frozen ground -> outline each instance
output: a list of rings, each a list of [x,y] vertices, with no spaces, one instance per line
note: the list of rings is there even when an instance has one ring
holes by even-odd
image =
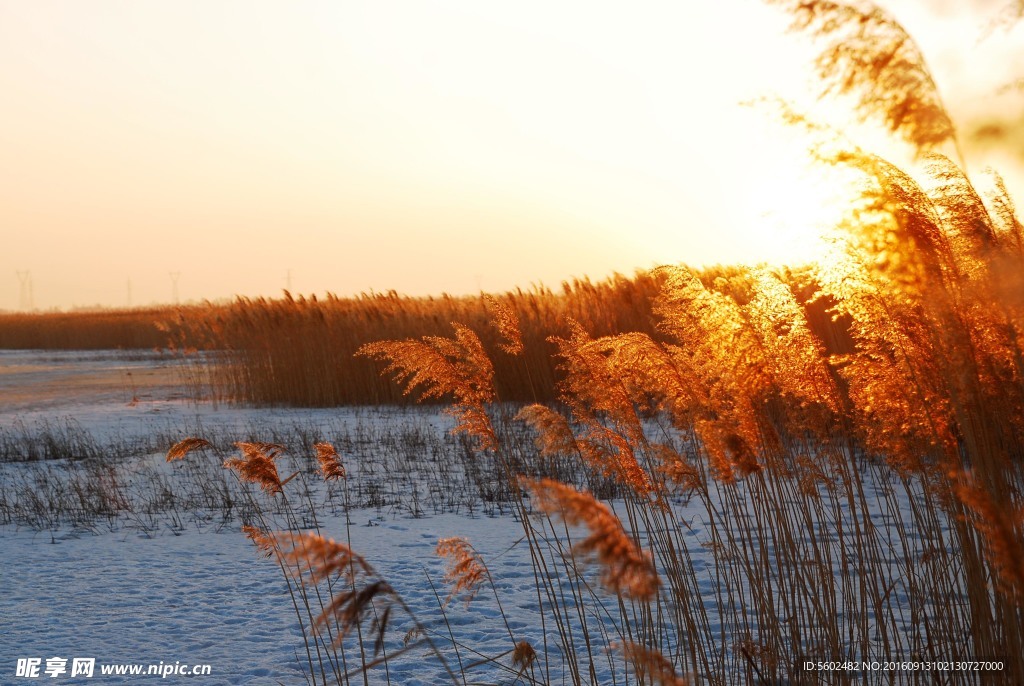
[[[11,415],[34,411],[60,413],[72,406],[86,404],[108,405],[120,403],[126,405],[135,400],[180,399],[185,396],[177,372],[179,364],[175,358],[157,353],[144,351],[36,351],[1,350],[0,355],[0,394],[4,399],[5,420]]]
[[[312,441],[323,435],[365,459],[351,459],[349,468],[361,484],[351,495],[374,505],[353,509],[347,523],[340,507],[318,506],[323,534],[352,543],[393,586],[431,630],[448,632],[426,574],[434,580],[443,601],[443,563],[432,554],[439,537],[468,537],[488,561],[501,568],[497,583],[515,639],[537,640],[533,578],[519,523],[472,503],[463,493],[449,494],[453,509],[412,471],[403,478],[424,488],[422,507],[410,507],[395,472],[413,450],[419,460],[451,460],[458,444],[445,437],[451,421],[435,410],[250,410],[190,403],[175,377],[174,362],[151,354],[127,358],[118,353],[0,352],[0,430],[9,453],[0,465],[0,477],[7,503],[16,502],[20,488],[66,478],[109,452],[128,498],[141,498],[150,482],[166,483],[173,489],[186,468],[164,463],[163,452],[171,441],[193,434],[223,439]],[[0,683],[31,683],[15,677],[18,658],[66,658],[96,658],[97,670],[92,680],[60,675],[47,683],[124,683],[162,680],[156,676],[100,676],[101,664],[210,664],[211,677],[170,677],[162,681],[206,684],[305,683],[306,655],[302,636],[279,567],[258,555],[240,531],[240,517],[209,511],[198,517],[180,505],[154,515],[115,515],[97,520],[70,515],[43,528],[23,520],[0,526],[0,574],[5,589],[0,604]],[[482,657],[504,654],[514,645],[496,609],[485,601],[446,607],[453,634],[466,648],[448,656],[456,666],[461,655],[469,676],[495,673],[493,666],[470,667]],[[437,684],[445,676],[439,664],[418,651],[372,673],[371,683]],[[34,446],[72,453],[49,460],[30,459]],[[214,465],[220,475],[219,458],[198,455],[189,460]],[[412,624],[400,616],[394,620],[397,632]],[[323,490],[317,503],[340,498]]]
[[[3,580],[0,683],[13,683],[17,657],[94,657],[98,664],[131,663],[210,664],[212,676],[183,678],[179,681],[204,684],[303,683],[303,640],[279,570],[271,561],[257,557],[250,542],[236,531],[205,531],[145,536],[132,533],[64,534],[3,533]],[[531,638],[527,624],[532,576],[517,549],[499,557],[520,535],[515,523],[493,518],[470,519],[453,515],[377,522],[369,526],[370,514],[351,527],[352,547],[366,552],[380,572],[400,591],[422,620],[437,628],[437,603],[424,580],[424,565],[437,581],[443,574],[442,565],[430,554],[439,537],[462,534],[477,542],[482,552],[502,564],[501,584],[515,626]],[[485,604],[472,604],[468,610],[461,604],[448,607],[459,636],[484,654],[498,655],[511,647],[504,625]],[[420,653],[390,668],[393,683],[432,684],[442,681],[440,667]],[[161,680],[157,677],[97,677],[93,681],[116,683]],[[520,598],[528,610],[517,608],[514,598]],[[58,678],[50,681],[73,683],[77,680]],[[380,684],[384,673],[378,672],[373,680]],[[342,524],[336,534],[345,536]]]
[[[116,664],[209,664],[210,677],[168,677],[166,682],[216,684],[305,684],[307,663],[302,635],[279,567],[258,555],[239,527],[253,516],[235,484],[220,466],[236,440],[274,441],[290,446],[286,467],[300,472],[294,483],[302,528],[312,527],[314,510],[324,534],[352,544],[403,597],[458,671],[460,662],[469,683],[515,683],[509,651],[521,638],[540,648],[543,638],[532,567],[520,524],[488,490],[497,478],[492,468],[447,434],[452,421],[435,409],[259,410],[190,403],[178,380],[173,361],[148,354],[129,358],[118,353],[0,353],[0,547],[0,580],[0,683],[32,683],[14,676],[21,658],[96,658],[97,674],[91,679],[45,678],[48,683],[124,683],[161,681],[157,676],[100,676],[98,666]],[[429,575],[442,599],[444,565],[433,553],[439,537],[466,536],[490,566],[508,625],[502,619],[489,588],[469,605],[452,602],[443,621]],[[716,557],[723,547],[708,540],[706,514],[697,502],[677,501],[674,506],[691,528],[685,536],[719,657],[743,664],[732,649],[736,631],[714,606]],[[372,670],[369,683],[432,684],[445,681],[441,664],[418,649]],[[327,439],[336,444],[349,472],[347,493],[308,474],[312,442]],[[218,447],[169,466],[162,457],[169,444],[190,434],[210,438]],[[909,536],[909,548],[883,562],[894,566],[936,544]],[[400,636],[413,625],[399,613],[393,620],[386,651],[401,650]],[[897,614],[909,603],[902,581],[889,589]],[[894,516],[879,499],[876,526]],[[550,679],[559,684],[567,677],[555,663]],[[866,496],[881,492],[882,482],[869,482]],[[822,541],[836,541],[833,532],[816,531]],[[839,557],[831,573],[841,574]],[[601,646],[617,638],[602,635]]]

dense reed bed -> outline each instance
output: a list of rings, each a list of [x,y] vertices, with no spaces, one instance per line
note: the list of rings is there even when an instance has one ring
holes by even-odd
[[[495,494],[521,523],[534,570],[542,638],[524,645],[510,630],[507,654],[486,657],[522,683],[819,683],[818,662],[859,665],[827,673],[837,683],[894,679],[902,683],[1020,683],[1024,678],[1024,352],[1024,300],[1018,279],[1024,271],[1024,230],[998,183],[986,200],[952,161],[932,152],[920,178],[860,150],[836,147],[825,134],[816,148],[822,159],[860,174],[861,193],[818,262],[798,272],[735,268],[710,279],[681,266],[658,270],[659,293],[652,304],[656,330],[595,335],[582,323],[567,318],[563,335],[551,337],[560,373],[558,405],[529,404],[513,417],[497,379],[495,359],[519,359],[527,351],[516,308],[496,299],[481,303],[488,321],[450,324],[449,334],[379,341],[358,348],[408,393],[425,400],[445,399],[474,460],[494,466]],[[359,554],[317,529],[296,539],[294,516],[287,496],[291,477],[277,471],[278,445],[239,444],[243,455],[224,464],[251,485],[251,538],[282,567],[305,633],[312,681],[351,683],[407,651],[388,632],[388,616],[410,613],[387,581]],[[452,593],[473,591],[490,577],[469,542],[439,541],[439,553],[451,558]],[[411,618],[419,637],[406,648],[426,650],[455,684],[472,678],[452,665],[439,626]],[[595,477],[590,489],[550,477],[549,464],[563,459]],[[345,479],[344,457],[323,444],[316,452],[337,462],[325,477]],[[508,431],[518,421],[534,429],[532,443]],[[203,443],[190,439],[168,455],[176,460]],[[713,563],[694,557],[694,544],[713,551]]]
[[[286,297],[281,299],[241,299],[198,317],[180,316],[171,323],[168,334],[183,344],[224,351],[208,369],[207,388],[217,398],[258,405],[327,406],[405,402],[401,390],[381,380],[373,363],[354,355],[361,346],[380,339],[443,335],[449,331],[451,322],[463,322],[479,331],[482,343],[493,355],[497,385],[508,400],[534,401],[554,399],[556,375],[549,338],[563,331],[566,318],[574,318],[600,334],[629,331],[652,331],[651,302],[659,287],[659,276],[640,271],[632,278],[618,276],[595,283],[585,279],[565,283],[559,293],[543,287],[491,296],[405,297],[396,293],[366,294],[353,298]],[[520,355],[511,356],[499,348],[500,332],[487,324],[493,311],[505,309],[512,311],[521,323],[523,350]]]
[[[680,266],[654,273],[653,325],[603,330],[592,321],[567,318],[548,342],[556,347],[559,405],[531,404],[516,415],[536,432],[536,445],[502,440],[509,400],[524,397],[498,383],[498,370],[515,358],[534,369],[520,307],[501,299],[477,305],[476,315],[429,323],[419,335],[393,337],[358,348],[409,395],[451,401],[450,412],[478,458],[498,465],[533,564],[542,638],[525,644],[509,631],[508,652],[483,658],[502,665],[511,682],[764,684],[845,683],[1024,683],[1024,230],[998,176],[984,195],[958,164],[938,151],[956,145],[954,129],[914,42],[889,15],[871,6],[821,2],[780,2],[824,47],[818,66],[826,88],[856,97],[859,110],[917,148],[922,168],[907,171],[788,111],[782,115],[807,131],[819,161],[845,169],[860,189],[818,260],[799,271],[737,268],[711,278]],[[387,659],[388,618],[408,609],[352,548],[314,530],[298,545],[288,516],[266,516],[287,502],[288,480],[273,470],[272,445],[224,464],[242,480],[260,486],[261,518],[248,535],[281,566],[306,633],[312,682],[367,683],[369,672]],[[437,552],[450,560],[451,593],[468,593],[489,583],[485,563],[466,540],[441,539]],[[582,489],[544,475],[545,459],[564,458],[617,484],[612,494]],[[470,682],[432,639],[426,647],[453,683]],[[276,337],[305,336],[287,320],[267,319]],[[694,545],[714,551],[712,564],[694,556]],[[444,630],[414,622],[426,640]]]
[[[452,412],[483,454],[497,453],[523,491],[521,520],[538,570],[538,585],[558,638],[556,651],[577,665],[573,683],[599,683],[600,655],[584,637],[610,632],[602,621],[590,622],[608,601],[579,569],[596,559],[606,593],[619,598],[620,615],[611,622],[617,642],[635,642],[708,683],[802,683],[817,678],[802,667],[808,660],[929,662],[999,656],[1002,671],[985,679],[1014,684],[1024,678],[1024,566],[1024,487],[1021,349],[1024,303],[1004,289],[1023,267],[1020,223],[1000,211],[1005,197],[986,207],[949,160],[931,157],[929,190],[877,158],[857,153],[842,159],[865,174],[863,205],[853,209],[833,250],[807,273],[847,326],[853,351],[834,354],[814,335],[794,291],[779,275],[763,268],[742,272],[709,287],[686,268],[665,269],[665,287],[655,306],[665,343],[639,332],[594,338],[580,325],[556,341],[565,378],[560,387],[572,421],[539,405],[519,415],[537,428],[541,453],[569,454],[626,489],[619,520],[588,493],[516,472],[530,466],[497,440],[491,404],[499,400],[489,360],[470,328],[456,327],[454,337],[370,344],[361,353],[387,362],[386,372],[428,397],[449,393],[457,401]],[[689,560],[688,523],[670,503],[674,495],[700,499],[716,556],[713,585]],[[979,675],[962,669],[942,675],[952,683],[974,683]],[[934,673],[901,673],[900,680],[930,682]],[[577,543],[559,521],[590,531]],[[864,478],[880,464],[888,475],[880,481]],[[573,591],[550,581],[552,569]]]
[[[44,349],[57,350],[144,349],[165,348],[168,344],[168,334],[161,330],[160,323],[173,318],[176,311],[189,318],[200,310],[192,307],[174,308],[166,307],[123,309],[99,309],[84,311],[28,313],[0,313],[0,349]]]
[[[147,310],[104,310],[89,312],[0,315],[0,348],[21,349],[165,348],[184,356],[192,394],[245,404],[320,407],[405,402],[401,392],[379,377],[373,363],[353,355],[362,345],[378,340],[446,333],[451,322],[459,320],[477,328],[487,349],[498,354],[499,331],[488,329],[489,313],[496,308],[511,308],[521,323],[524,352],[518,356],[495,354],[497,385],[509,400],[537,401],[554,399],[556,374],[549,337],[563,333],[567,317],[600,334],[633,331],[654,333],[650,307],[661,277],[641,270],[632,277],[617,275],[595,283],[585,278],[563,283],[557,292],[542,286],[497,295],[420,297],[373,293],[350,297],[285,296],[281,298],[239,298],[232,302]],[[193,353],[202,350],[222,353],[197,360]]]
[[[852,153],[840,160],[865,174],[863,204],[853,209],[829,255],[800,275],[741,268],[707,283],[686,268],[665,268],[655,307],[658,338],[638,331],[595,337],[576,321],[567,323],[568,334],[552,339],[562,372],[560,406],[528,405],[513,418],[495,383],[495,364],[474,328],[455,322],[450,335],[383,341],[362,346],[359,355],[376,360],[409,392],[425,399],[445,398],[475,460],[497,467],[492,476],[523,530],[533,567],[542,638],[528,643],[510,631],[507,653],[483,657],[520,683],[820,683],[816,662],[891,665],[874,672],[860,666],[826,673],[836,683],[895,680],[901,683],[1019,683],[1024,676],[1024,461],[1024,395],[1020,364],[1024,303],[1004,286],[1023,267],[1022,231],[1001,195],[986,206],[945,158],[932,157],[930,190],[877,158]],[[387,623],[412,612],[368,560],[318,526],[298,539],[287,473],[277,471],[278,445],[239,444],[243,455],[224,464],[252,489],[250,538],[280,565],[304,630],[312,682],[359,683],[411,650],[426,651],[453,683],[468,683],[473,676],[454,666],[442,626],[409,616],[415,638],[402,643]],[[470,541],[440,540],[437,551],[450,560],[451,593],[471,596],[494,583]],[[811,287],[846,331],[849,352],[835,352],[817,336],[795,291]],[[515,311],[492,303],[487,331],[498,331],[498,353],[516,357],[525,351]],[[548,477],[548,465],[563,459],[614,487],[582,488]],[[324,444],[315,447],[326,478],[346,480],[345,458]],[[168,453],[176,461],[204,443],[191,439]],[[517,421],[533,427],[534,442],[509,433]],[[711,565],[693,546],[713,551]]]

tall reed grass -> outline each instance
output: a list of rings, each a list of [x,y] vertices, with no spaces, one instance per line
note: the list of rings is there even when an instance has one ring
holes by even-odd
[[[996,660],[999,671],[942,670],[942,683],[1020,683],[1024,678],[1024,593],[1021,559],[1024,548],[1024,413],[1020,336],[1024,320],[1024,300],[1005,289],[1005,280],[1024,269],[1023,232],[1004,196],[986,205],[953,163],[936,155],[923,182],[870,155],[849,150],[833,161],[854,166],[865,178],[863,198],[851,210],[829,254],[800,274],[736,268],[711,280],[685,268],[665,268],[657,274],[663,289],[653,304],[657,331],[594,336],[576,321],[551,340],[559,361],[562,410],[531,404],[513,418],[496,383],[495,363],[481,335],[498,333],[489,350],[515,358],[525,351],[515,310],[491,307],[492,323],[451,325],[452,333],[363,344],[359,356],[377,360],[410,393],[425,399],[450,398],[457,431],[481,460],[495,463],[529,549],[544,632],[528,664],[511,662],[504,667],[529,683],[549,683],[561,675],[570,683],[682,683],[686,675],[705,683],[815,683],[820,675],[804,669],[808,661],[946,662]],[[245,457],[225,463],[243,479],[259,482],[270,500],[283,497],[286,483],[272,468],[275,447],[239,444]],[[560,456],[616,484],[615,510],[588,492],[544,477],[544,467]],[[465,542],[442,541],[438,552],[457,558],[450,577],[456,593],[483,583],[486,569]],[[314,619],[333,607],[393,593],[376,577],[300,614]],[[697,565],[680,497],[695,503],[713,566]],[[343,633],[364,630],[381,646],[385,631],[364,612],[332,616]],[[822,303],[843,330],[830,347],[819,334],[812,305]],[[934,683],[935,668],[898,673],[900,683]],[[508,437],[515,421],[526,421],[537,431],[536,443]],[[318,544],[299,562],[319,570]],[[445,665],[456,684],[470,677]],[[510,631],[507,660],[520,646]],[[377,664],[375,656],[356,670],[361,674]]]
[[[639,271],[633,278],[618,276],[596,283],[585,279],[565,283],[559,293],[543,287],[491,296],[405,297],[396,293],[364,294],[354,298],[334,297],[240,298],[226,307],[214,309],[199,317],[178,317],[168,333],[201,348],[225,351],[209,369],[208,384],[215,397],[257,405],[324,406],[405,402],[402,392],[391,385],[382,382],[373,363],[354,354],[364,345],[376,340],[417,338],[423,335],[445,335],[456,320],[475,329],[493,361],[496,386],[507,400],[536,401],[554,398],[556,374],[549,337],[561,331],[565,317],[575,318],[600,333],[651,331],[650,303],[659,286],[657,275]],[[520,323],[522,352],[514,356],[501,349],[501,330],[488,324],[491,314],[513,313]]]
[[[861,190],[818,261],[799,271],[736,268],[709,274],[672,266],[643,277],[658,290],[647,322],[607,329],[564,311],[556,333],[524,323],[541,308],[511,298],[488,310],[485,299],[427,324],[415,338],[404,334],[358,347],[359,357],[379,361],[407,395],[450,399],[457,426],[479,458],[499,464],[532,562],[543,639],[526,650],[510,632],[507,655],[521,655],[506,668],[523,682],[769,684],[873,681],[924,684],[1024,683],[1024,288],[1024,230],[1001,183],[984,196],[957,163],[935,151],[956,137],[919,52],[899,25],[881,10],[830,2],[782,2],[826,46],[818,67],[833,88],[861,96],[860,109],[918,147],[927,168],[915,176],[787,113],[815,137],[815,155],[858,176]],[[558,407],[531,405],[517,415],[538,433],[536,442],[507,440],[508,400],[532,397],[499,382],[498,366],[521,364],[534,372],[538,330],[556,350]],[[321,307],[301,300],[278,308],[262,302],[248,330],[296,341]],[[449,576],[455,591],[473,591],[488,574],[468,541],[441,540],[438,552],[455,560]],[[544,476],[542,467],[560,456],[617,485],[614,502]],[[817,672],[804,666],[818,661],[917,664],[917,668]],[[956,663],[992,660],[1000,667],[983,673]],[[694,545],[711,551],[713,563],[696,560]],[[467,672],[447,670],[454,683],[469,683]],[[690,537],[697,517],[705,540]],[[353,615],[343,622],[352,631],[363,621]],[[295,322],[285,311],[309,311]]]
[[[96,350],[103,349],[146,349],[165,348],[168,344],[168,334],[159,327],[160,323],[174,317],[176,310],[171,307],[125,309],[98,309],[86,311],[28,313],[0,313],[0,349]],[[177,309],[187,318],[195,316],[201,308],[186,307]]]
[[[0,349],[166,348],[185,357],[188,384],[195,396],[262,406],[323,407],[405,402],[401,392],[380,378],[372,362],[353,355],[363,345],[377,340],[446,333],[454,320],[479,329],[482,342],[494,359],[497,386],[505,398],[530,402],[555,399],[556,372],[549,337],[564,332],[563,320],[573,318],[599,334],[633,331],[653,332],[650,305],[659,287],[659,276],[642,270],[631,277],[617,275],[595,283],[585,278],[564,282],[558,292],[542,286],[495,295],[418,297],[373,293],[350,297],[285,296],[281,298],[237,298],[234,302],[135,310],[0,315]],[[487,324],[492,313],[513,312],[520,324],[522,353],[514,356],[500,349],[501,332]],[[193,353],[203,350],[217,353],[198,359]]]

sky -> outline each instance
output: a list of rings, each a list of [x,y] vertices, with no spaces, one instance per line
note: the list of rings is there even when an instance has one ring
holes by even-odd
[[[498,291],[674,263],[794,262],[813,257],[814,231],[841,210],[826,174],[807,166],[802,141],[758,100],[780,98],[825,119],[841,116],[813,99],[812,49],[786,30],[789,17],[757,0],[710,3],[480,2],[476,0],[360,0],[287,3],[264,0],[0,0],[0,310],[141,305],[291,292],[348,295],[372,290],[422,294]],[[992,26],[1007,3],[895,0],[884,4],[919,42],[960,131],[972,172],[989,163],[1003,172],[1012,191],[1024,192],[1024,101],[1014,81],[1024,76],[1024,23]],[[852,128],[873,145],[885,145],[864,126]]]

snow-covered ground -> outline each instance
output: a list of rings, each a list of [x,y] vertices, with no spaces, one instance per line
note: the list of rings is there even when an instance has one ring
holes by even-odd
[[[374,503],[351,511],[347,522],[338,493],[319,486],[317,509],[323,535],[350,542],[391,583],[423,623],[451,645],[447,626],[465,649],[448,654],[457,670],[460,656],[468,676],[495,673],[493,665],[471,666],[483,657],[505,654],[514,646],[510,636],[539,643],[531,567],[519,524],[461,493],[436,493],[445,487],[420,478],[407,460],[450,461],[460,446],[446,435],[453,422],[435,409],[254,410],[192,403],[174,380],[174,361],[147,355],[128,358],[118,353],[0,352],[0,429],[10,454],[0,465],[0,479],[8,502],[18,502],[18,487],[31,487],[35,479],[55,482],[81,470],[86,481],[97,455],[74,455],[29,461],[24,446],[60,444],[60,450],[110,451],[127,497],[142,500],[145,484],[187,482],[193,477],[185,463],[167,464],[162,454],[169,442],[192,434],[230,440],[314,441],[317,436],[332,438],[347,453],[354,501]],[[0,527],[0,576],[4,588],[0,606],[0,683],[32,683],[16,675],[19,659],[40,658],[40,678],[57,683],[129,683],[141,680],[212,684],[305,683],[308,665],[303,638],[280,568],[260,556],[240,531],[242,513],[235,511],[227,522],[216,511],[197,516],[184,506],[171,504],[165,512],[122,514],[96,520],[75,515],[43,528],[19,520]],[[439,537],[466,536],[494,566],[508,626],[489,602],[447,604],[448,625],[439,620],[438,599],[445,600],[444,563],[433,554]],[[419,649],[372,671],[371,683],[436,684],[446,676],[440,663]],[[211,665],[211,676],[101,676],[101,665]],[[47,659],[66,658],[68,673],[74,658],[95,658],[94,677],[45,676]],[[185,461],[209,466],[222,475],[219,458],[198,454]],[[424,494],[410,502],[408,484],[419,484]],[[412,626],[406,617],[394,618],[396,632]]]
[[[452,420],[434,408],[379,408],[312,410],[238,408],[192,403],[176,378],[175,361],[148,354],[0,352],[0,547],[0,683],[32,683],[16,676],[19,660],[37,658],[47,683],[133,683],[139,681],[212,684],[307,683],[309,658],[283,574],[273,561],[261,558],[239,529],[254,516],[244,492],[221,466],[234,441],[259,440],[289,445],[281,469],[299,473],[289,487],[301,529],[318,525],[325,536],[348,542],[392,585],[443,651],[450,665],[471,683],[516,683],[510,652],[519,639],[541,649],[545,640],[531,556],[511,507],[487,497],[488,481],[498,478],[495,467],[468,453],[464,444],[448,435]],[[737,553],[710,539],[707,513],[698,499],[674,502],[696,581],[694,592],[707,609],[706,637],[719,659],[744,665],[735,648],[743,633],[715,602],[722,561]],[[489,566],[498,593],[486,587],[472,603],[450,602],[442,615],[444,563],[433,554],[438,539],[466,536]],[[446,681],[442,664],[420,647],[371,669],[369,683],[432,684]],[[312,443],[326,439],[335,443],[350,473],[346,488],[325,484],[312,473]],[[210,665],[210,676],[101,676],[101,665]],[[865,498],[879,500],[871,519],[882,528],[894,514],[890,487],[865,472]],[[95,658],[94,677],[45,676],[46,659]],[[188,435],[209,438],[217,446],[170,465],[163,458],[168,445]],[[883,561],[900,579],[902,564],[941,543],[909,533],[907,547]],[[833,552],[833,576],[842,578],[845,555],[833,530],[807,532]],[[415,625],[401,612],[394,613],[384,650],[393,653],[404,648],[400,637]],[[550,680],[571,683],[548,622]],[[599,681],[610,679],[606,645],[620,637],[595,636]],[[898,615],[909,603],[905,580],[887,589]],[[859,599],[843,588],[837,613],[857,607]],[[288,519],[271,504],[266,510],[279,528]],[[910,499],[903,495],[896,509],[907,509]],[[730,497],[746,498],[742,484]],[[349,669],[360,663],[350,651]],[[766,539],[766,560],[775,555]]]
[[[3,594],[0,610],[4,620],[0,626],[0,683],[14,683],[17,658],[38,657],[93,657],[100,664],[126,663],[211,665],[211,677],[180,677],[180,682],[211,684],[302,683],[305,658],[302,636],[279,569],[270,560],[258,558],[251,543],[235,529],[221,532],[209,530],[151,536],[127,532],[95,534],[3,532]],[[529,627],[532,579],[527,560],[515,549],[499,558],[522,534],[514,523],[494,518],[445,515],[419,519],[403,518],[370,524],[369,514],[350,528],[353,547],[364,552],[423,620],[436,628],[437,602],[425,581],[424,567],[438,583],[444,566],[431,554],[440,536],[464,535],[475,541],[483,554],[501,563],[500,587],[508,599],[521,598],[524,609],[513,603],[504,609],[523,638],[535,638]],[[449,605],[450,620],[463,641],[484,654],[497,655],[512,647],[504,626],[487,602]],[[390,667],[393,683],[432,684],[444,681],[440,665],[420,652]],[[99,683],[127,683],[159,677],[102,677],[93,677]],[[330,524],[324,530],[343,539],[345,527],[334,533]],[[64,677],[52,681],[86,683]],[[373,678],[378,684],[384,679],[382,671]]]

